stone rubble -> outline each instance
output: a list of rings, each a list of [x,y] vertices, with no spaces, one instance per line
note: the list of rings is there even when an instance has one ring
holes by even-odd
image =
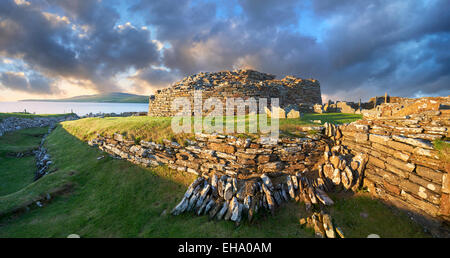
[[[51,124],[49,127],[48,131],[43,137],[41,141],[40,145],[38,149],[34,151],[36,162],[37,171],[36,169],[34,180],[37,180],[43,176],[47,175],[48,174],[52,172],[50,171],[49,170],[49,166],[53,163],[51,159],[50,154],[48,154],[47,150],[44,146],[45,141],[46,137],[54,130],[55,126],[56,128],[55,124]]]
[[[322,210],[321,212],[315,212],[310,216],[306,218],[301,218],[299,221],[300,225],[313,229],[317,238],[345,238],[345,237],[341,229],[333,224],[331,216],[327,213]]]

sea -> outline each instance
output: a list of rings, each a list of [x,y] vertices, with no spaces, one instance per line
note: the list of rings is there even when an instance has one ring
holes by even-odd
[[[26,112],[38,114],[56,114],[75,113],[80,116],[82,116],[91,113],[95,114],[100,113],[114,113],[119,114],[123,112],[148,112],[148,103],[102,103],[80,102],[57,102],[19,101],[17,102],[0,102],[0,113],[19,112]]]

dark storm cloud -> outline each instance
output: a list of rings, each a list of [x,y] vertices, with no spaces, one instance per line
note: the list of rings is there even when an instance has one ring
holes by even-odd
[[[210,71],[238,67],[242,64],[281,76],[291,74],[319,79],[324,93],[346,99],[353,99],[357,96],[346,96],[350,89],[358,89],[359,97],[367,98],[374,94],[383,94],[385,90],[392,94],[411,96],[422,94],[434,95],[441,94],[449,94],[449,82],[448,41],[450,30],[449,1],[424,2],[384,1],[338,1],[320,0],[311,2],[314,19],[308,26],[325,28],[320,40],[313,35],[302,32],[299,22],[303,17],[302,8],[308,8],[308,3],[295,1],[237,1],[242,11],[224,18],[216,15],[222,2],[213,7],[214,3],[208,3],[208,12],[198,12],[193,8],[188,8],[192,2],[184,1],[171,10],[165,10],[166,6],[163,1],[143,1],[132,8],[141,14],[150,13],[154,15],[146,15],[148,24],[157,27],[158,39],[169,42],[172,48],[165,50],[164,61],[166,66],[184,75],[195,73],[199,71]],[[194,15],[199,23],[191,20]]]
[[[449,94],[448,80],[442,80],[450,73],[448,62],[449,50],[441,47],[448,43],[450,30],[450,15],[445,10],[450,6],[449,2],[441,1],[426,4],[421,2],[387,1],[357,1],[357,5],[351,5],[348,0],[337,5],[335,1],[314,1],[319,14],[322,18],[336,19],[325,38],[324,43],[329,50],[329,61],[331,65],[331,71],[330,76],[326,76],[322,81],[340,90],[350,89],[354,87],[363,86],[378,89],[379,94],[386,90],[392,94],[411,96],[420,92],[430,94]],[[441,79],[441,83],[436,84]]]
[[[104,91],[111,91],[117,89],[114,76],[131,68],[139,69],[159,62],[159,54],[154,44],[149,40],[150,32],[130,25],[116,26],[120,15],[101,1],[50,1],[46,4],[41,2],[35,4],[32,0],[30,5],[16,5],[13,0],[0,2],[0,52],[8,56],[22,58],[32,70],[36,70],[51,78],[66,78],[86,81],[82,85]],[[51,8],[60,12],[45,12],[46,8]]]
[[[32,75],[28,78],[22,73],[5,72],[0,74],[0,87],[8,88],[9,89],[23,92],[27,93],[42,94],[47,94],[58,93],[59,91],[58,89],[52,86],[52,81],[46,78],[39,75]]]

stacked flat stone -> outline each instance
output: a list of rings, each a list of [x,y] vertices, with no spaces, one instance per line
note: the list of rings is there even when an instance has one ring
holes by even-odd
[[[270,106],[270,98],[279,98],[279,103],[281,107],[286,107],[290,105],[297,105],[301,111],[311,111],[313,105],[317,103],[321,104],[321,98],[320,85],[318,81],[313,79],[304,79],[288,76],[280,80],[276,80],[274,75],[272,75],[251,70],[237,70],[233,71],[225,71],[210,73],[201,73],[186,77],[182,80],[175,83],[171,86],[157,91],[155,95],[150,97],[148,116],[174,116],[178,111],[172,110],[172,103],[175,98],[184,97],[188,98],[191,102],[191,110],[194,110],[193,104],[194,90],[202,90],[202,95],[203,101],[212,97],[219,99],[225,108],[226,100],[230,98],[241,98],[245,100],[252,97],[257,100],[260,98],[266,98]],[[263,114],[263,111],[258,112]]]
[[[353,175],[364,174],[363,184],[372,194],[397,206],[414,212],[427,220],[422,222],[429,224],[424,226],[435,227],[431,224],[436,223],[437,227],[450,219],[450,165],[434,146],[432,141],[443,140],[450,135],[450,111],[423,111],[417,114],[410,114],[405,117],[389,117],[361,120],[352,123],[339,126],[326,124],[325,134],[333,140],[334,145],[331,149],[333,153],[329,152],[324,154],[326,162],[323,168],[324,174],[330,173],[338,167],[340,172],[330,176],[335,185],[344,185],[343,178],[348,166]],[[341,164],[346,163],[346,168]]]
[[[175,170],[197,174],[223,173],[229,176],[247,178],[255,174],[283,172],[292,173],[300,172],[306,169],[312,169],[323,152],[324,144],[320,139],[320,135],[307,135],[303,138],[281,138],[275,142],[271,142],[265,138],[252,139],[248,138],[244,139],[229,135],[211,134],[195,134],[195,140],[189,140],[186,146],[166,140],[160,144],[153,142],[141,141],[138,145],[132,140],[128,140],[118,133],[111,136],[100,136],[88,142],[92,146],[97,146],[102,150],[116,157],[122,158],[143,166],[156,166],[164,164]],[[323,127],[316,126],[314,127],[305,127],[305,130],[323,130]]]
[[[244,214],[251,219],[256,212],[261,209],[266,209],[271,212],[283,203],[292,199],[305,202],[309,210],[313,205],[332,205],[333,201],[328,196],[322,180],[317,177],[317,165],[322,156],[325,144],[317,136],[309,138],[281,138],[274,143],[265,138],[251,139],[238,138],[230,135],[208,134],[196,134],[196,139],[187,141],[186,146],[167,140],[160,144],[153,142],[141,141],[138,145],[133,141],[125,139],[120,133],[104,137],[100,136],[88,142],[92,146],[96,146],[116,157],[128,160],[134,163],[146,166],[157,166],[165,163],[169,168],[182,172],[192,173],[200,177],[190,186],[182,200],[172,212],[176,215],[186,211],[193,211],[198,214],[203,214],[212,209],[211,217],[239,222]],[[305,131],[313,129],[323,131],[323,127],[306,127]]]

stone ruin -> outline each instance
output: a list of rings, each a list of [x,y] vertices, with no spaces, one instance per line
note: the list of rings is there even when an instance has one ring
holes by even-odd
[[[418,99],[409,105],[385,117],[366,118],[349,124],[337,125],[327,123],[323,126],[308,126],[298,129],[304,131],[304,138],[280,138],[275,142],[268,142],[263,138],[252,139],[220,134],[195,134],[195,140],[187,140],[182,144],[168,140],[159,143],[143,141],[137,143],[118,134],[100,136],[88,142],[92,146],[96,146],[115,157],[121,158],[143,166],[165,165],[181,173],[192,173],[199,176],[189,187],[179,203],[172,211],[173,216],[189,211],[199,215],[207,215],[212,219],[224,219],[240,223],[245,219],[252,220],[256,213],[266,210],[272,213],[285,202],[292,200],[303,202],[312,215],[300,222],[310,225],[320,237],[343,237],[342,229],[332,224],[326,208],[334,203],[327,193],[338,191],[357,191],[365,187],[373,196],[407,211],[410,216],[436,236],[449,236],[450,206],[450,165],[433,144],[434,140],[446,141],[450,135],[450,110],[445,108],[448,98],[432,99]],[[305,133],[313,130],[319,132],[313,135]]]
[[[417,99],[411,98],[392,97],[386,96],[386,99],[384,103],[379,104],[372,109],[366,110],[362,110],[361,112],[365,117],[370,118],[395,117],[402,117],[412,114],[431,114],[442,110],[446,110],[450,109],[450,96],[444,97],[426,97]]]
[[[280,107],[284,108],[289,106],[295,107],[296,111],[311,112],[314,104],[322,104],[321,97],[320,85],[317,80],[311,79],[304,79],[288,76],[280,80],[275,79],[274,75],[259,72],[251,70],[233,70],[235,71],[204,72],[186,77],[167,88],[157,90],[156,94],[150,97],[148,116],[164,116],[169,117],[174,115],[178,112],[172,109],[172,101],[178,97],[188,97],[191,101],[191,110],[194,110],[193,106],[194,90],[202,90],[202,96],[203,100],[213,97],[221,100],[224,107],[226,102],[227,98],[241,98],[245,100],[252,97],[257,100],[260,98],[266,98],[269,106],[272,98],[279,98]],[[258,112],[263,113],[263,111]]]
[[[398,98],[398,102],[380,104],[378,108],[364,115],[364,119],[348,124],[329,127],[325,133],[334,141],[334,145],[331,149],[347,150],[348,154],[342,153],[335,155],[325,152],[325,164],[323,170],[326,181],[335,183],[344,183],[345,176],[335,177],[335,168],[339,166],[340,162],[348,161],[348,157],[362,155],[366,161],[365,168],[363,172],[363,184],[374,196],[402,209],[408,211],[412,219],[425,226],[433,235],[449,237],[450,207],[450,164],[448,160],[448,153],[440,153],[433,143],[439,140],[449,145],[450,129],[450,97],[437,97],[416,99]]]
[[[315,104],[313,107],[313,112],[318,113],[328,113],[332,112],[337,113],[342,113],[361,114],[366,117],[382,117],[400,115],[402,114],[396,112],[402,109],[403,115],[409,112],[413,112],[413,109],[417,108],[421,105],[426,105],[420,111],[426,111],[444,109],[449,109],[450,107],[449,97],[426,97],[417,99],[413,98],[398,97],[388,96],[386,92],[385,96],[379,96],[371,98],[368,102],[359,102],[359,103],[343,101],[338,101],[334,102],[330,100],[324,104]],[[408,110],[403,108],[410,106]]]

